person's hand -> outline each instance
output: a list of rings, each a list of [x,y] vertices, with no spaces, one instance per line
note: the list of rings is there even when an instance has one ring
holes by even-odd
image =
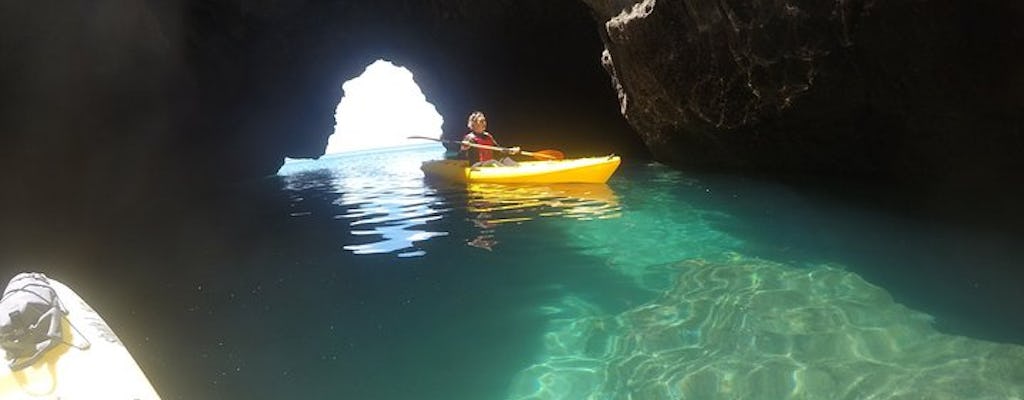
[[[517,147],[513,147],[509,148],[509,154],[514,155],[519,154],[521,150],[520,147],[516,146]]]

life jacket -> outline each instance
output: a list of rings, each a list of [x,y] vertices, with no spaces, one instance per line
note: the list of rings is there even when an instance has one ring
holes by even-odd
[[[499,145],[494,138],[487,132],[477,135],[473,132],[469,132],[464,136],[463,141],[481,145],[493,146],[497,147]],[[467,151],[468,159],[474,162],[480,162],[493,159],[493,150],[471,147]]]

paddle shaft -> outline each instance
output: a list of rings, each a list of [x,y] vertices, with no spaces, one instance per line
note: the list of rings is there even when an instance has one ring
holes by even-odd
[[[477,144],[464,141],[451,141],[427,137],[421,136],[410,136],[409,138],[430,140],[444,143],[459,144],[484,149],[507,152],[511,149],[508,148]],[[545,158],[550,159],[559,159],[556,157],[551,155],[520,150],[519,153],[528,156]]]

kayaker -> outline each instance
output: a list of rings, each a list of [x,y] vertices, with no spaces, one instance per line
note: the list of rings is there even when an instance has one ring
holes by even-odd
[[[499,161],[494,159],[493,154],[494,150],[474,147],[467,145],[467,143],[498,147],[499,145],[495,138],[490,133],[486,131],[487,124],[485,115],[479,111],[475,111],[468,116],[467,127],[471,130],[464,137],[460,151],[465,153],[468,160],[473,161],[473,167],[488,166],[516,166],[517,162],[506,156]],[[511,156],[519,153],[520,147],[510,147],[507,152]]]

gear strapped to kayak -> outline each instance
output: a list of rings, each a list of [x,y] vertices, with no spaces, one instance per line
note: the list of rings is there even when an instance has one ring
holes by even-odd
[[[61,343],[70,344],[65,340],[62,328],[62,318],[68,313],[44,274],[38,273],[21,273],[11,279],[0,300],[0,346],[5,350],[10,369],[17,370],[33,364],[49,350]]]
[[[115,399],[160,400],[159,396],[127,349],[97,312],[69,287],[61,282],[39,273],[22,273],[12,279],[0,300],[0,348],[4,349],[9,363],[0,366],[0,399],[20,400],[47,399]]]

